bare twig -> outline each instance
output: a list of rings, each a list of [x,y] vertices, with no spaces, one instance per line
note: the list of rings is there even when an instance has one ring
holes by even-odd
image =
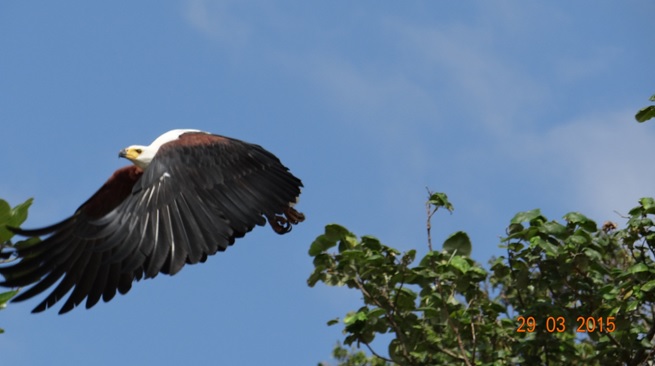
[[[471,355],[472,353],[472,358],[471,363],[475,365],[475,360],[477,345],[476,339],[475,324],[475,320],[479,320],[481,316],[482,315],[478,312],[474,318],[474,321],[471,322],[471,332],[472,350]],[[466,310],[468,311],[470,310],[473,303],[473,299],[472,299],[468,302]]]
[[[362,282],[359,278],[354,281],[356,285],[365,297],[369,298],[373,304],[384,310],[388,320],[391,327],[394,331],[402,344],[406,344],[406,340],[405,335],[399,325],[396,323],[394,313],[395,315],[395,305],[391,303],[389,299],[385,299],[388,305],[386,306],[380,302],[377,298],[373,296],[366,290]],[[403,357],[413,365],[413,357],[409,353],[407,349],[403,347],[402,352]]]
[[[452,323],[451,319],[448,319],[448,323],[449,325],[456,335],[457,342],[461,353],[461,357],[467,366],[472,366],[472,364],[468,358],[466,354],[466,350],[463,343],[460,333],[456,326]]]
[[[466,362],[466,361],[465,357],[463,357],[455,353],[449,349],[438,347],[439,351],[440,351],[452,357],[457,360]]]
[[[427,235],[428,247],[430,251],[433,251],[431,237],[431,219],[432,217],[436,212],[438,208],[431,210],[431,203],[429,199],[427,202],[426,200],[426,209],[427,221],[426,225],[427,231]],[[426,189],[428,193],[428,197],[432,197],[432,193],[426,186]]]
[[[370,343],[363,343],[374,356],[383,360],[390,363],[393,363],[393,360],[390,359],[380,355],[374,351],[374,349],[368,344]]]
[[[461,354],[460,358],[462,359],[467,366],[472,366],[471,362],[467,356],[461,336],[458,329],[453,323],[448,313],[446,299],[445,301],[443,290],[441,284],[437,282],[437,288],[439,292],[441,300],[443,304],[442,310],[446,319],[448,326],[452,329],[456,336],[457,341]]]

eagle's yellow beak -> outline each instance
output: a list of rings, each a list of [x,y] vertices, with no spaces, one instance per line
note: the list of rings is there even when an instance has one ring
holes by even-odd
[[[135,160],[141,153],[140,149],[132,148],[125,148],[120,151],[118,156],[124,158],[131,160]]]

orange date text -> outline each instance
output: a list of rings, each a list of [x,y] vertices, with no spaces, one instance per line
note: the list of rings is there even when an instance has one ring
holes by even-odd
[[[519,316],[517,319],[518,325],[517,332],[522,333],[531,333],[536,331],[539,327],[543,327],[549,333],[561,333],[567,331],[567,321],[564,317],[560,316],[557,317],[551,316],[546,317],[545,323],[537,324],[537,320],[532,316]],[[616,331],[615,317],[586,317],[580,316],[576,318],[575,331],[579,333],[590,333],[594,332],[605,333],[610,333]]]

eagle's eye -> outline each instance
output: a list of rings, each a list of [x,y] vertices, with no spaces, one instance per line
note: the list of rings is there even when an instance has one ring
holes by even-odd
[[[139,154],[143,153],[142,152],[142,149],[135,149],[135,151]]]

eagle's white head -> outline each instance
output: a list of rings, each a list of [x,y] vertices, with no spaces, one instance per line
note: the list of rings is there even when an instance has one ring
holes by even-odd
[[[203,132],[195,129],[176,129],[167,132],[155,139],[149,146],[137,145],[133,145],[123,149],[119,152],[119,156],[127,159],[142,169],[146,169],[159,150],[162,145],[171,141],[177,140],[182,134],[190,132]]]

